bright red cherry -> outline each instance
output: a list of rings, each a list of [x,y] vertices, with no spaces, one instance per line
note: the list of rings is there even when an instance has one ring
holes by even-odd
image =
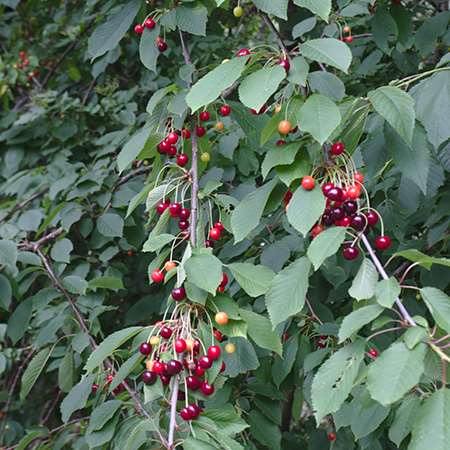
[[[208,356],[212,361],[219,359],[221,354],[221,350],[219,346],[213,345],[215,346],[210,346],[207,351]]]
[[[206,130],[205,128],[200,126],[201,127],[196,127],[196,134],[198,137],[202,137],[206,134]]]
[[[144,27],[140,24],[136,24],[134,28],[134,32],[139,35],[141,35],[143,33],[144,29]]]
[[[180,167],[184,167],[188,163],[189,159],[188,155],[185,153],[180,153],[182,154],[178,154],[176,161],[176,162]]]
[[[142,381],[147,385],[152,385],[156,382],[157,378],[156,372],[144,371],[142,375]]]
[[[186,384],[188,388],[189,389],[193,391],[197,390],[200,386],[201,382],[196,376],[190,376],[186,377]]]
[[[156,209],[157,213],[161,215],[162,214],[163,214],[165,210],[169,207],[169,203],[167,202],[161,202],[157,204]]]
[[[348,37],[344,37],[344,41],[348,43],[352,43],[353,41],[353,37],[351,36],[346,36]]]
[[[92,394],[96,394],[97,390],[98,392],[99,386],[97,383],[94,383],[91,388],[91,390]]]
[[[338,156],[342,154],[345,150],[345,145],[341,142],[337,142],[333,144],[331,148],[331,153],[334,155]]]
[[[198,365],[195,369],[195,374],[199,377],[203,377],[205,374],[205,369],[199,366]]]
[[[231,111],[231,106],[227,104],[225,104],[221,106],[219,110],[219,114],[224,117],[230,115]]]
[[[151,30],[152,29],[155,27],[156,23],[152,18],[147,18],[144,23],[144,25],[146,28]]]
[[[200,409],[197,405],[191,404],[192,405],[188,405],[186,408],[190,414],[193,420],[194,419],[198,417],[200,413]]]
[[[214,335],[215,339],[219,341],[220,342],[222,342],[223,338],[223,335],[219,330],[215,329],[214,331]]]
[[[379,354],[377,350],[378,349],[372,348],[369,351],[370,356],[374,357],[372,358],[377,358]]]
[[[203,381],[201,384],[200,388],[204,395],[209,396],[213,394],[215,390],[215,389],[213,385],[209,385],[206,381]]]
[[[185,340],[181,338],[175,340],[174,346],[176,353],[182,353],[186,351],[187,345]]]
[[[364,175],[358,171],[354,173],[354,177],[356,181],[362,184],[364,181]]]
[[[166,367],[164,363],[160,361],[157,360],[153,362],[152,368],[152,372],[156,373],[157,374],[162,374],[166,369]]]
[[[199,117],[201,121],[206,121],[210,120],[210,113],[207,111],[202,111],[201,113],[200,111]]]
[[[215,227],[212,227],[209,232],[209,237],[213,240],[218,240],[220,239],[220,235],[221,233],[219,229]]]
[[[171,360],[167,362],[166,367],[167,373],[170,375],[175,375],[179,373],[183,370],[183,367],[181,362],[177,360]]]
[[[245,56],[246,56],[250,55],[250,51],[246,48],[242,48],[244,49],[240,49],[236,54],[236,56],[240,57]]]
[[[190,139],[191,135],[191,133],[188,129],[184,128],[182,130],[182,135],[183,139]]]
[[[285,69],[286,72],[289,72],[290,67],[290,63],[288,59],[286,58],[282,58],[284,59],[280,59],[278,64]]]
[[[225,229],[222,223],[222,222],[219,221],[215,223],[214,226],[216,228],[221,232]]]
[[[187,208],[183,208],[180,210],[179,217],[182,220],[187,220],[190,216],[190,210]]]
[[[365,213],[365,215],[370,226],[375,226],[378,222],[379,218],[377,213],[371,210],[369,210],[369,211]]]
[[[359,198],[361,193],[361,189],[359,185],[355,185],[353,186],[349,186],[351,187],[347,188],[347,196],[350,200],[351,199],[355,200]]]
[[[359,248],[350,246],[343,249],[343,257],[347,260],[353,260],[357,258],[359,254]]]
[[[387,249],[391,246],[392,242],[390,237],[388,236],[378,236],[375,240],[375,245],[378,249],[382,250],[386,250]]]
[[[168,47],[168,45],[165,41],[161,40],[157,43],[158,50],[162,53],[166,51]]]
[[[350,226],[351,222],[351,218],[347,216],[346,216],[341,219],[342,220],[337,221],[336,225],[343,227],[347,227]]]
[[[315,183],[315,181],[313,177],[309,176],[304,176],[301,183],[303,189],[308,190],[308,191],[314,189]]]
[[[205,355],[199,358],[198,363],[199,366],[204,369],[209,369],[212,365],[213,362],[211,358]]]
[[[176,144],[179,138],[177,133],[176,132],[172,132],[167,136],[166,140],[172,145]]]
[[[182,208],[180,203],[174,202],[176,203],[171,203],[169,206],[169,212],[172,217],[178,217],[179,214]]]
[[[169,148],[169,150],[167,152],[168,155],[173,157],[177,155],[177,148],[175,146],[171,145]]]
[[[328,440],[331,442],[332,442],[336,441],[337,437],[335,433],[333,432],[329,432],[327,436]]]
[[[162,338],[169,339],[171,336],[173,331],[172,330],[172,329],[166,326],[163,326],[161,329],[159,334],[160,334]]]
[[[179,414],[180,414],[180,417],[185,421],[190,421],[192,418],[190,411],[186,407],[182,409]]]
[[[334,187],[333,183],[329,182],[327,183],[325,183],[321,188],[324,195],[327,196],[329,191],[334,188]]]
[[[282,146],[286,144],[286,141],[282,139],[280,139],[276,141],[276,146]]]
[[[171,146],[171,144],[166,140],[162,140],[158,145],[158,152],[161,153],[167,153],[169,150]]]
[[[162,271],[158,269],[157,269],[152,272],[151,277],[152,281],[156,283],[162,283],[164,280],[164,275]]]
[[[148,356],[152,351],[152,346],[151,344],[147,342],[143,342],[139,347],[140,353],[146,356]]]
[[[186,297],[186,292],[184,287],[179,287],[173,289],[171,294],[173,299],[176,301],[180,301],[185,299]]]

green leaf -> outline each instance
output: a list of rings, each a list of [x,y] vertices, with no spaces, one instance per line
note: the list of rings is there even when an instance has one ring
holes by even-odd
[[[294,0],[294,3],[301,7],[308,9],[316,15],[317,15],[327,22],[331,11],[331,0]]]
[[[403,342],[396,342],[386,350],[369,366],[367,386],[372,398],[383,405],[389,405],[399,400],[411,389],[418,384],[424,370],[424,360],[427,348],[425,344],[418,345],[413,350],[409,350]],[[389,380],[388,384],[385,380]]]
[[[287,186],[291,186],[291,184],[294,180],[298,180],[307,175],[311,173],[311,162],[308,153],[302,151],[297,153],[294,162],[288,165],[276,166],[275,170],[277,175],[283,183]]]
[[[88,287],[88,282],[84,279],[79,276],[75,275],[71,275],[63,278],[62,282],[64,286],[70,293],[75,294],[83,295],[85,294]]]
[[[154,252],[159,250],[163,247],[169,243],[175,241],[175,236],[165,233],[157,235],[152,235],[152,233],[144,244],[142,250],[144,252]]]
[[[401,290],[400,286],[398,282],[393,276],[388,279],[379,281],[377,284],[375,292],[377,302],[382,306],[386,308],[391,308],[398,297],[399,297]]]
[[[248,334],[259,347],[271,350],[277,353],[281,356],[282,352],[282,344],[280,338],[272,329],[271,323],[266,317],[241,308],[240,313],[241,317],[246,321],[248,328],[247,330]]]
[[[223,274],[222,269],[222,263],[218,258],[211,254],[199,254],[188,259],[184,266],[188,281],[200,288],[215,295],[218,287],[221,282]]]
[[[304,236],[306,237],[309,231],[321,216],[325,209],[326,200],[320,187],[316,186],[313,190],[308,191],[302,188],[298,188],[294,193],[287,210],[287,218],[290,224]]]
[[[239,98],[244,105],[257,111],[259,111],[268,100],[277,90],[280,84],[286,78],[286,70],[279,65],[274,65],[276,66],[266,67],[261,69],[251,74],[242,81],[239,87]]]
[[[226,365],[226,374],[231,377],[235,377],[241,373],[245,373],[251,370],[258,368],[260,364],[258,357],[251,343],[246,339],[242,337],[236,337],[229,340],[236,345],[236,352],[230,355],[225,352],[223,358]]]
[[[117,214],[113,213],[107,213],[97,218],[97,228],[100,234],[106,237],[122,237],[123,233],[124,222],[121,216]]]
[[[311,391],[312,404],[318,425],[325,415],[332,413],[337,412],[350,393],[359,371],[360,365],[364,357],[364,341],[357,341],[354,343],[342,348],[335,353],[320,367],[313,380]]]
[[[99,277],[89,281],[88,286],[91,289],[103,288],[117,291],[124,288],[123,283],[121,278],[110,276],[102,276],[104,277]]]
[[[321,233],[315,238],[313,240],[307,251],[307,255],[316,270],[320,267],[325,260],[336,253],[345,239],[347,230],[346,227],[333,227],[327,229]]]
[[[19,442],[14,448],[16,450],[26,450],[30,448],[30,444],[34,441],[39,438],[44,438],[48,436],[48,432],[45,430],[39,430],[37,431],[33,431],[26,434]]]
[[[104,360],[108,357],[124,343],[143,330],[143,327],[137,326],[119,330],[108,336],[104,340],[94,351],[89,357],[85,366],[85,370],[89,373],[102,364]]]
[[[133,370],[142,360],[144,356],[138,352],[131,356],[121,365],[109,387],[110,394],[114,389],[120,385]]]
[[[267,308],[273,327],[301,311],[305,302],[305,298],[308,288],[309,273],[312,265],[306,257],[301,257],[277,274],[273,279],[265,299]]]
[[[2,274],[0,274],[0,307],[7,311],[9,310],[9,307],[11,303],[12,297],[12,290],[11,285],[7,277],[6,277]]]
[[[301,86],[306,86],[306,81],[308,76],[309,70],[309,65],[305,59],[301,56],[297,56],[291,60],[291,65],[288,76],[288,80],[289,82],[297,84]]]
[[[288,0],[279,0],[275,1],[271,0],[253,0],[253,2],[257,8],[266,13],[286,20],[287,16]]]
[[[349,292],[349,295],[357,300],[363,300],[372,298],[375,294],[375,292],[378,280],[378,273],[374,265],[368,258],[364,258],[348,292]]]
[[[71,351],[67,351],[63,358],[61,360],[58,370],[58,385],[60,389],[64,392],[69,392],[73,385],[74,371],[74,362],[73,355]]]
[[[15,345],[23,336],[28,328],[31,317],[32,311],[33,302],[30,300],[25,300],[20,303],[10,317],[8,321],[7,334],[10,338]]]
[[[390,412],[390,408],[381,405],[371,399],[366,391],[361,397],[363,397],[351,403],[353,411],[353,416],[351,422],[351,429],[356,439],[360,439],[368,435],[378,429],[383,421],[384,421]]]
[[[415,395],[408,395],[402,402],[396,412],[391,426],[389,429],[389,439],[399,447],[404,439],[408,436],[413,429],[416,422],[419,417],[420,407],[421,401],[419,397]]]
[[[208,17],[208,12],[206,7],[202,5],[198,4],[192,7],[183,5],[179,6],[175,9],[176,13],[176,19],[178,27],[183,31],[196,35],[205,36],[206,34],[206,25]]]
[[[318,94],[312,94],[307,100],[300,110],[298,117],[299,125],[300,129],[311,134],[315,140],[319,142],[322,146],[332,133],[339,125],[341,121],[341,115],[339,109],[334,102],[324,95]]]
[[[70,263],[70,254],[73,250],[73,246],[72,242],[68,239],[64,238],[56,242],[53,246],[51,250],[50,255],[54,261],[66,263]]]
[[[90,431],[89,426],[85,435],[85,439],[90,449],[95,449],[100,448],[105,444],[111,442],[116,431],[120,416],[118,413],[110,421],[106,423],[104,427],[100,430]]]
[[[248,57],[236,57],[225,63],[221,64],[203,77],[193,85],[186,97],[186,102],[193,112],[197,111],[200,108],[211,103],[219,97],[222,92],[238,80],[245,67]]]
[[[141,152],[150,136],[152,130],[148,127],[144,127],[136,132],[128,141],[124,146],[120,152],[117,157],[117,164],[119,173],[123,172],[139,154]]]
[[[116,12],[108,18],[108,20],[100,25],[93,31],[88,40],[88,54],[91,56],[92,60],[104,54],[110,50],[116,47],[125,34],[129,29],[132,24],[137,13],[140,7],[140,2],[137,0],[132,0],[125,4],[120,6]]]
[[[142,63],[146,68],[155,73],[157,72],[157,60],[160,54],[157,45],[156,40],[160,33],[160,26],[156,25],[154,29],[152,30],[145,28],[141,36],[139,47],[139,53],[140,59]],[[119,166],[119,171],[123,170]],[[137,156],[139,152],[134,155]],[[119,164],[119,158],[117,163]]]
[[[306,41],[306,42],[300,45],[301,54],[306,58],[335,67],[347,73],[352,60],[352,53],[348,46],[344,43],[336,39],[330,38],[320,38]]]
[[[300,143],[296,142],[293,142],[280,147],[278,146],[272,148],[266,153],[265,157],[261,166],[261,171],[263,178],[266,178],[271,169],[276,166],[283,165],[289,165],[293,163],[295,159],[297,153],[300,148]]]
[[[368,97],[374,108],[398,133],[407,144],[411,146],[412,142],[415,120],[414,100],[410,95],[397,87],[389,86],[385,86],[369,92]]]
[[[274,276],[273,271],[267,267],[262,265],[255,265],[248,263],[233,263],[228,266],[236,280],[244,291],[251,297],[257,297],[266,293]]]
[[[274,179],[257,189],[249,193],[238,205],[234,210],[231,217],[231,226],[235,239],[235,243],[239,242],[245,239],[252,230],[259,225],[262,214],[270,195],[277,184],[277,180]]]
[[[292,35],[293,39],[297,39],[315,28],[317,21],[316,17],[312,16],[296,24],[292,29]]]
[[[31,390],[45,366],[50,356],[53,351],[54,347],[50,347],[42,350],[34,356],[28,365],[22,376],[21,381],[20,398],[22,402],[27,396]]]
[[[450,334],[450,297],[442,291],[436,288],[430,287],[426,287],[419,290],[429,310],[437,324],[443,329]]]
[[[384,309],[377,304],[373,304],[360,308],[345,316],[343,321],[339,330],[339,343],[341,343],[352,336],[356,332],[365,325],[372,321],[382,313]]]
[[[272,366],[272,378],[276,384],[278,388],[292,370],[294,364],[297,356],[299,344],[299,340],[298,335],[292,335],[283,345],[283,358],[276,358]]]
[[[252,436],[260,443],[267,448],[269,448],[272,450],[281,450],[281,433],[279,427],[275,424],[269,420],[257,410],[252,410],[248,417],[248,421],[250,425],[250,431]]]
[[[92,412],[88,428],[89,432],[102,429],[106,424],[115,414],[122,404],[122,402],[118,400],[109,400],[95,408]]]
[[[183,446],[184,450],[217,450],[216,446],[211,445],[203,441],[196,439],[192,437],[189,437],[183,441]]]
[[[4,265],[8,267],[15,267],[17,260],[17,248],[15,243],[11,241],[7,240],[0,240],[0,265]]]
[[[409,249],[405,250],[395,253],[394,257],[395,256],[400,256],[409,260],[413,262],[417,262],[421,266],[429,270],[433,264],[444,265],[442,266],[450,267],[450,258],[439,258],[430,256],[423,253],[416,249]]]
[[[412,429],[412,438],[407,450],[447,450],[450,439],[450,389],[442,388],[434,393],[426,399],[418,411],[417,419]]]

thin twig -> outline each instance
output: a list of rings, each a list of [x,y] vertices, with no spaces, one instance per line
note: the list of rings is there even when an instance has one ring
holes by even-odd
[[[323,323],[321,320],[314,311],[310,302],[308,299],[308,298],[305,297],[305,302],[311,314],[312,318],[316,320],[321,325],[323,325]]]
[[[285,44],[284,43],[281,36],[279,32],[276,28],[273,22],[267,14],[261,12],[261,15],[264,21],[268,27],[274,35],[277,41],[279,46],[282,50],[286,57],[286,58],[290,59],[289,55],[289,51]]]
[[[402,329],[402,327],[393,327],[391,328],[390,328],[378,331],[369,336],[366,340],[368,341],[372,339],[377,336],[390,332],[392,332],[397,331]]]
[[[152,168],[151,166],[144,166],[139,168],[120,178],[119,179],[115,184],[112,190],[116,190],[117,188],[125,183],[131,179],[137,176],[150,172]]]
[[[1,219],[1,222],[5,222],[11,218],[14,214],[22,209],[30,203],[41,196],[45,194],[48,190],[48,188],[45,189],[34,194],[29,198],[16,205],[13,209],[6,214],[6,216]]]

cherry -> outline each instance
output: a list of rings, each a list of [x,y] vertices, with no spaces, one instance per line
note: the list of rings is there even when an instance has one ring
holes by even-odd
[[[173,331],[172,330],[172,329],[166,326],[163,326],[161,329],[159,334],[160,334],[162,338],[169,339],[171,336]]]
[[[222,342],[223,338],[223,334],[219,331],[220,330],[214,329],[214,335],[215,339],[219,341],[220,342]]]
[[[276,145],[278,146],[282,146],[286,144],[286,141],[282,139],[280,139],[276,141]]]
[[[331,215],[331,213],[324,213],[322,216],[322,222],[327,226],[331,226],[333,223],[333,219]]]
[[[372,348],[369,351],[370,356],[374,357],[372,358],[377,358],[379,354],[377,350],[378,349]]]
[[[199,115],[200,121],[206,121],[210,120],[210,113],[207,111],[201,111]]]
[[[201,384],[200,388],[204,395],[208,396],[213,394],[215,390],[214,386],[213,385],[209,385],[206,381],[203,381]]]
[[[367,222],[365,216],[361,214],[356,214],[351,220],[351,227],[358,231],[362,231],[366,226]]]
[[[164,266],[164,271],[165,269],[167,273],[175,268],[176,268],[176,263],[173,261],[167,261]]]
[[[230,105],[226,104],[225,104],[221,106],[219,110],[219,114],[224,117],[229,116],[231,112],[231,108]]]
[[[220,235],[221,233],[219,229],[215,227],[212,227],[209,232],[209,237],[213,240],[218,240],[220,239]]]
[[[388,236],[378,236],[375,240],[375,247],[376,245],[377,249],[384,250],[388,249],[391,246],[392,242],[390,237]]]
[[[195,354],[198,354],[201,348],[201,345],[199,340],[197,338],[193,343],[193,350]]]
[[[350,187],[347,190],[347,197],[354,200],[360,197],[361,189],[359,185],[355,185]]]
[[[165,41],[161,40],[157,43],[158,50],[162,53],[166,51],[168,47],[168,45]]]
[[[178,154],[176,161],[176,162],[180,167],[184,167],[188,163],[189,159],[188,155],[185,153],[180,153],[182,154]]]
[[[352,36],[348,36],[344,38],[344,41],[348,43],[352,43],[353,39],[353,38]]]
[[[178,226],[180,230],[186,230],[188,229],[190,225],[189,221],[185,220],[181,220],[178,222]]]
[[[369,224],[369,225],[374,226],[376,225],[379,219],[378,214],[371,210],[369,210],[369,211],[365,213],[365,215]]]
[[[189,389],[193,391],[197,390],[200,386],[201,382],[198,377],[194,376],[189,376],[187,377],[186,378],[186,384],[188,388]]]
[[[260,109],[259,111],[254,110],[256,109],[251,108],[250,111],[253,115],[259,115],[264,113],[267,109],[267,105],[263,105]]]
[[[223,273],[222,280],[220,284],[220,285],[225,287],[228,283],[229,280],[227,275],[224,271]]]
[[[334,207],[331,213],[333,220],[341,220],[343,219],[345,215],[344,210],[340,207],[336,207],[335,209]]]
[[[224,361],[223,360],[221,365],[220,372],[220,373],[224,372],[226,369],[226,365]]]
[[[181,204],[176,202],[169,205],[169,212],[172,217],[178,217],[179,214],[181,210]]]
[[[345,33],[349,33],[351,31],[350,26],[346,25],[343,27],[343,32]]]
[[[347,260],[352,260],[356,259],[359,255],[359,249],[356,247],[348,246],[350,247],[345,247],[343,250],[343,257]]]
[[[220,325],[225,325],[227,324],[229,320],[228,315],[226,312],[218,312],[217,314],[216,312],[215,319],[216,323]]]
[[[186,421],[190,421],[192,418],[190,411],[185,407],[180,411],[180,415],[182,419]]]
[[[223,122],[222,121],[218,121],[215,125],[215,129],[218,131],[223,131],[225,126]]]
[[[166,139],[167,143],[168,142],[172,145],[176,144],[179,138],[177,133],[175,132],[170,132]]]
[[[187,220],[190,216],[190,210],[187,208],[183,208],[180,210],[179,217],[182,220]]]
[[[236,56],[240,57],[245,56],[246,56],[250,55],[250,51],[246,48],[242,48],[244,49],[240,49],[236,54]]]
[[[195,374],[199,377],[203,377],[205,374],[205,369],[197,365],[195,369]]]
[[[292,128],[291,122],[287,120],[283,120],[279,122],[278,127],[278,132],[283,135],[288,135]]]
[[[24,51],[20,51],[19,54],[19,58],[23,60],[26,58],[26,52]]]
[[[171,293],[172,297],[175,301],[180,301],[185,299],[186,297],[186,292],[184,287],[177,287],[179,288],[174,288]]]
[[[343,203],[343,207],[346,213],[349,214],[353,214],[357,212],[358,206],[356,202],[351,200],[349,200]]]
[[[337,142],[333,144],[331,148],[331,153],[334,155],[338,156],[342,154],[345,150],[345,145],[341,142]]]
[[[191,133],[188,129],[184,128],[183,128],[181,133],[184,140],[185,139],[190,139],[191,135]]]
[[[156,23],[152,18],[147,18],[144,23],[144,25],[146,28],[151,30],[152,29],[155,27]]]
[[[324,227],[322,225],[318,224],[316,226],[315,225],[311,231],[311,234],[313,238],[317,237],[322,231],[323,233]]]
[[[326,183],[321,187],[322,191],[325,196],[328,196],[328,193],[331,189],[335,188],[334,187],[333,183],[329,182],[327,183]]]
[[[186,351],[187,345],[185,340],[181,338],[175,340],[174,346],[176,353],[182,353]]]
[[[196,405],[188,405],[186,408],[193,419],[194,419],[199,416],[200,412]]]
[[[212,361],[219,359],[221,354],[221,350],[219,346],[213,345],[215,346],[210,346],[207,351],[208,356]]]
[[[288,59],[287,58],[284,58],[280,59],[278,64],[285,69],[286,72],[289,72],[290,67],[290,63]]]
[[[167,202],[161,202],[157,204],[156,209],[157,213],[161,215],[169,206],[169,203]]]
[[[206,133],[206,129],[203,127],[196,127],[196,135],[199,137],[203,137]]]
[[[144,371],[142,375],[142,381],[147,385],[152,385],[156,382],[157,378],[156,372]]]
[[[173,157],[174,156],[177,154],[177,149],[174,145],[170,146],[168,151],[167,152],[168,155]]]
[[[213,248],[214,246],[214,244],[212,240],[208,239],[206,239],[205,242],[205,247],[208,248]]]
[[[351,222],[351,218],[347,216],[346,216],[341,219],[342,220],[337,221],[336,225],[343,227],[347,227],[350,226]]]
[[[160,376],[161,381],[163,385],[169,385],[170,381],[170,378],[172,378],[168,375],[162,374],[158,375]]]
[[[224,226],[223,226],[222,222],[219,221],[214,224],[214,228],[216,228],[221,232],[225,230]]]
[[[337,187],[332,187],[334,188],[329,189],[326,195],[327,197],[328,198],[333,201],[341,201],[343,198],[343,192],[341,188]]]
[[[327,435],[328,440],[331,442],[332,442],[336,441],[337,437],[335,433],[333,432],[329,432]]]
[[[144,29],[144,27],[140,24],[136,24],[134,28],[134,32],[138,35],[141,35],[143,33]]]
[[[207,356],[205,355],[199,358],[198,364],[201,368],[205,369],[209,369],[212,365],[213,364],[213,360]]]
[[[236,18],[240,18],[243,14],[244,12],[243,8],[239,5],[240,6],[236,6],[233,10],[233,14]]]
[[[169,151],[171,144],[166,140],[162,140],[158,145],[158,152],[161,153],[166,153]]]
[[[96,394],[97,390],[98,392],[99,386],[97,383],[94,383],[91,387],[91,392],[94,394]]]
[[[165,364],[162,362],[157,360],[153,362],[152,368],[152,372],[156,373],[157,374],[162,374],[166,369]]]
[[[140,345],[139,349],[140,353],[147,356],[152,352],[152,345],[147,342],[144,342]]]
[[[162,283],[164,280],[164,275],[162,271],[158,269],[157,269],[152,272],[151,277],[152,281],[156,283]]]
[[[362,184],[364,181],[364,175],[357,171],[357,172],[354,173],[354,177],[356,181]]]
[[[167,369],[166,369],[169,375],[175,375],[179,373],[183,370],[183,367],[181,362],[177,360],[169,360],[167,363]]]
[[[301,184],[303,188],[304,189],[309,191],[310,190],[314,189],[315,183],[315,181],[313,177],[309,176],[304,176],[306,177],[303,177]]]

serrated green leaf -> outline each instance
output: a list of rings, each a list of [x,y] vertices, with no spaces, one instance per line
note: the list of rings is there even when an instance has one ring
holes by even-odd
[[[97,223],[97,228],[99,233],[106,237],[122,237],[123,233],[124,221],[120,215],[113,213],[106,213],[98,218]]]
[[[221,282],[223,274],[222,269],[222,263],[218,258],[211,254],[201,254],[193,256],[186,261],[184,268],[186,272],[187,280],[202,289],[215,295],[218,287]]]
[[[257,297],[266,293],[274,276],[273,271],[267,267],[262,265],[255,265],[248,263],[233,263],[228,266],[236,280],[244,291],[251,297]]]
[[[275,1],[271,0],[253,0],[253,2],[257,8],[264,12],[286,20],[287,16],[288,0],[279,0]]]
[[[436,322],[441,328],[450,333],[450,297],[442,291],[436,288],[431,287],[421,288],[420,292],[431,314]]]
[[[415,423],[419,416],[421,402],[420,398],[414,395],[408,395],[402,402],[397,410],[392,424],[389,429],[388,435],[390,440],[396,444],[399,448],[404,439],[408,436],[413,429]]]
[[[161,52],[158,49],[156,40],[160,33],[160,26],[156,25],[154,29],[152,30],[145,28],[141,36],[139,47],[139,53],[140,59],[143,65],[148,69],[155,73],[157,72],[157,60]]]
[[[306,42],[300,45],[301,54],[306,58],[336,67],[346,73],[350,66],[352,59],[352,54],[348,46],[344,43],[336,39],[330,38],[320,38],[306,41]]]
[[[200,4],[197,4],[192,6],[184,5],[180,5],[175,9],[176,13],[176,21],[179,29],[188,33],[201,36],[206,36],[206,26],[208,18],[208,12],[206,7]]]
[[[377,270],[372,262],[368,258],[364,258],[348,292],[349,292],[349,295],[357,300],[363,300],[372,298],[375,294],[375,292],[378,280],[378,274]]]
[[[345,239],[347,230],[346,227],[333,227],[327,229],[314,238],[307,251],[307,255],[316,270],[320,267],[325,260],[336,253]]]
[[[88,282],[84,279],[79,276],[75,275],[70,275],[63,278],[62,282],[64,286],[70,293],[75,294],[83,295],[85,294],[88,287]]]
[[[266,153],[265,157],[261,166],[261,171],[263,178],[266,178],[268,174],[272,168],[281,165],[289,165],[293,163],[295,159],[297,153],[300,148],[300,143],[296,142],[292,142],[283,146],[277,146],[271,149]]]
[[[390,277],[390,278],[386,280],[382,280],[378,282],[376,287],[375,294],[377,302],[382,306],[386,308],[391,308],[394,303],[399,296],[401,291],[400,286],[398,282],[394,277]]]
[[[50,347],[42,350],[34,356],[28,365],[23,374],[21,379],[21,383],[20,398],[22,402],[25,399],[31,390],[45,366],[47,362],[53,351],[54,347]]]
[[[372,321],[382,313],[384,309],[380,306],[376,304],[370,305],[360,308],[345,316],[343,321],[339,330],[339,343],[341,343],[352,336],[356,332],[365,325]]]
[[[88,428],[88,432],[102,429],[106,424],[115,414],[122,404],[122,402],[118,400],[110,400],[101,404],[95,408],[92,412]]]
[[[294,3],[301,7],[306,8],[323,19],[324,21],[328,22],[328,18],[330,14],[331,10],[331,0],[294,0]]]

